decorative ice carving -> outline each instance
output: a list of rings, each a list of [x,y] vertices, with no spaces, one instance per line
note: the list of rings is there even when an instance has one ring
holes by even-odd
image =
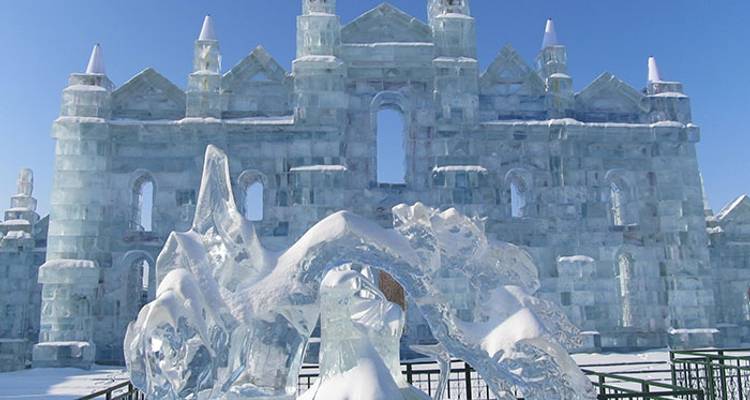
[[[398,281],[423,315],[446,352],[473,365],[499,399],[512,399],[511,388],[519,388],[527,399],[593,399],[591,384],[561,346],[575,343],[575,328],[554,305],[531,296],[540,286],[531,258],[518,247],[487,240],[482,223],[451,210],[440,212],[420,204],[393,208],[395,229],[389,231],[349,212],[337,212],[318,223],[282,254],[264,250],[251,224],[239,213],[233,199],[226,155],[211,145],[206,152],[202,185],[192,231],[172,234],[156,264],[161,281],[156,300],[143,309],[129,328],[125,345],[126,360],[134,383],[151,398],[170,399],[294,399],[297,391],[297,378],[304,350],[321,312],[321,289],[325,315],[361,331],[342,331],[333,340],[356,340],[369,344],[362,352],[366,373],[404,389],[397,372],[397,340],[403,327],[403,316],[397,307],[389,305],[367,279],[340,271],[352,266],[385,271]],[[324,339],[321,356],[324,376],[358,376],[347,356],[330,363],[331,350]],[[455,293],[441,289],[445,276],[469,286],[458,303]],[[355,303],[346,313],[331,309],[325,302],[330,293]],[[358,284],[367,294],[354,296],[351,291]],[[456,308],[455,303],[469,306],[469,313]],[[377,372],[390,371],[388,380]]]

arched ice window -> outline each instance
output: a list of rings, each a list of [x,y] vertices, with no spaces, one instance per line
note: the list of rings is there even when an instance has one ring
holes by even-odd
[[[406,133],[406,128],[403,114],[399,109],[392,107],[381,109],[377,114],[377,182],[388,184],[404,184],[406,181],[406,153],[405,149],[406,143],[405,137]]]
[[[611,219],[611,223],[615,226],[625,226],[638,224],[638,203],[632,187],[624,177],[618,173],[609,173],[607,179],[609,186],[609,206]]]
[[[248,170],[242,173],[238,180],[241,195],[240,202],[243,215],[247,221],[258,222],[264,220],[264,212],[265,206],[264,202],[265,186],[263,176],[260,172]]]
[[[156,298],[157,279],[156,272],[156,263],[152,256],[147,252],[140,250],[133,250],[126,253],[121,260],[117,264],[119,268],[123,268],[123,276],[127,278],[123,282],[126,293],[125,301],[122,313],[130,318],[135,319],[142,308],[147,304]]]
[[[155,191],[155,187],[153,179],[150,175],[144,174],[135,181],[132,191],[132,208],[131,229],[146,232],[153,232],[153,215]]]
[[[521,218],[525,216],[524,213],[526,205],[525,188],[523,187],[523,183],[518,180],[514,180],[510,182],[511,202],[511,214],[513,218]]]
[[[522,218],[528,216],[527,209],[528,198],[530,186],[531,177],[528,171],[524,169],[514,169],[507,173],[505,181],[510,195],[510,209],[512,218]]]
[[[244,208],[244,216],[248,221],[257,222],[263,220],[263,216],[264,202],[263,198],[264,188],[262,182],[256,181],[245,188]]]

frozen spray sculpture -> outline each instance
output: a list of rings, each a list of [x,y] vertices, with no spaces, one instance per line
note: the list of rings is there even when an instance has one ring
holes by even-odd
[[[232,192],[226,155],[214,146],[207,147],[201,188],[192,230],[171,235],[156,264],[160,283],[155,301],[145,306],[128,330],[125,341],[125,355],[132,381],[152,399],[296,399],[298,374],[305,347],[321,313],[321,290],[324,297],[352,285],[353,276],[331,276],[321,289],[326,274],[354,265],[389,272],[405,289],[407,296],[415,303],[446,352],[473,365],[499,399],[512,399],[511,388],[519,388],[527,399],[594,399],[591,385],[562,347],[575,344],[575,328],[554,305],[532,296],[539,288],[536,270],[528,255],[517,247],[487,240],[481,222],[462,215],[453,209],[441,212],[420,204],[394,207],[394,229],[388,230],[346,211],[337,213],[319,222],[282,254],[264,250],[253,227],[237,210]],[[360,351],[340,354],[349,359],[336,364],[322,381],[346,374],[344,366],[358,364],[350,358],[367,359],[392,370],[393,357],[388,352],[388,333],[400,332],[393,313],[384,311],[385,301],[357,305],[369,311],[350,316],[359,332],[350,336],[359,340],[367,336],[370,347],[359,346]],[[447,271],[464,277],[472,290],[472,314],[462,316],[452,307],[451,294],[439,290],[439,280]],[[392,396],[376,391],[358,400],[394,400]],[[387,386],[403,388],[391,370]],[[373,299],[381,299],[375,289],[360,279],[358,285],[367,286]],[[342,318],[327,307],[323,311],[323,318]],[[324,333],[321,360],[327,359]],[[324,399],[309,392],[305,399]],[[403,399],[413,398],[403,389]],[[373,315],[382,320],[377,324],[372,321]]]

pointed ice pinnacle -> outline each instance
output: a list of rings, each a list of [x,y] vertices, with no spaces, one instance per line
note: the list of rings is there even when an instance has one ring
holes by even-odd
[[[103,53],[100,44],[97,43],[94,47],[91,54],[86,71],[86,74],[106,74],[103,58]]]
[[[655,57],[651,56],[648,60],[648,83],[656,82],[661,82],[661,77],[660,73]]]
[[[204,20],[200,35],[198,40],[205,41],[213,41],[217,40],[216,35],[214,30],[214,26],[213,19],[211,15],[207,15]]]
[[[550,17],[546,24],[543,42],[542,49],[544,49],[558,45],[558,41],[554,23]]]

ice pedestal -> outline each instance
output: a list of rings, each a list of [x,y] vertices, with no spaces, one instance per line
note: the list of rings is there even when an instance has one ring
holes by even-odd
[[[66,367],[89,368],[93,365],[96,351],[92,340],[93,334],[93,320],[92,307],[96,297],[96,293],[99,282],[99,269],[95,262],[87,260],[50,260],[39,269],[39,281],[42,285],[42,303],[40,337],[40,343],[33,347],[33,367]]]
[[[720,330],[713,328],[707,328],[703,329],[670,329],[668,332],[668,342],[670,348],[680,350],[684,349],[709,348],[713,346],[716,342],[716,337],[719,336]]]

